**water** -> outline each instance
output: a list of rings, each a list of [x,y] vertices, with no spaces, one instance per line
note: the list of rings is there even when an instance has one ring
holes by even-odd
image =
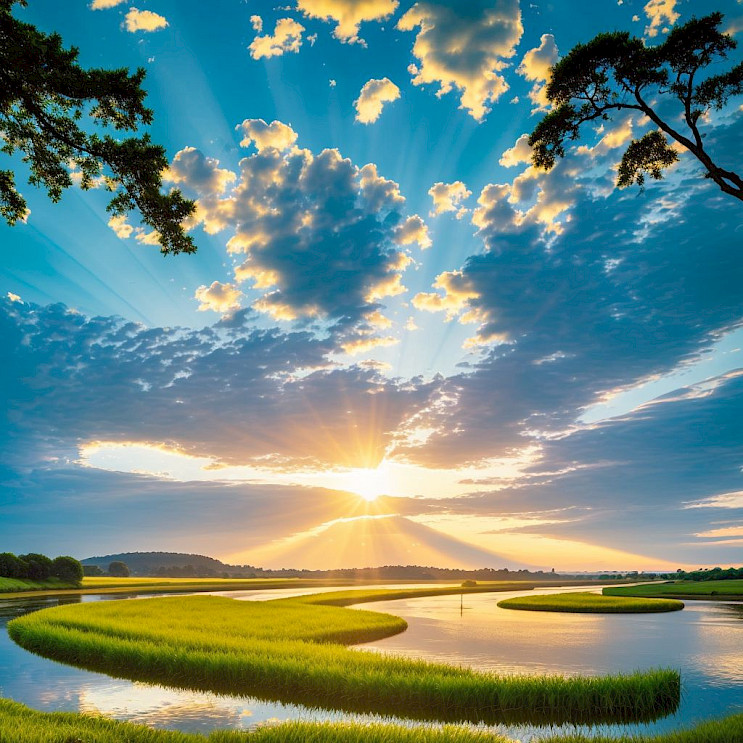
[[[685,726],[712,716],[743,712],[743,604],[687,601],[684,611],[664,614],[608,615],[542,613],[497,609],[496,602],[523,592],[464,595],[431,597],[365,604],[361,608],[391,612],[409,621],[407,632],[362,647],[366,650],[395,653],[504,673],[602,674],[663,666],[680,669],[683,681],[683,699],[678,713],[653,724],[593,729],[595,733],[654,732]],[[0,632],[0,694],[41,710],[91,712],[158,727],[202,733],[219,728],[247,729],[268,721],[293,719],[314,720],[362,720],[381,719],[238,697],[181,690],[111,678],[40,658],[16,646],[4,632]],[[9,599],[0,601],[0,625],[21,614],[57,604],[133,598],[125,595]],[[318,591],[295,589],[284,591],[249,591],[224,594],[243,600],[263,600]],[[498,726],[494,729],[525,741],[545,729]]]

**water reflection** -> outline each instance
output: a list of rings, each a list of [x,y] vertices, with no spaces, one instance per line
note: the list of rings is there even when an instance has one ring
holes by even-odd
[[[530,673],[599,674],[661,666],[681,669],[684,686],[683,701],[678,714],[652,725],[594,728],[591,735],[659,731],[691,724],[706,717],[743,711],[743,605],[714,602],[688,602],[685,611],[650,615],[576,615],[498,610],[497,601],[517,594],[466,594],[461,603],[459,595],[374,603],[361,608],[393,612],[409,622],[408,632],[364,647],[379,652],[391,652],[505,673]],[[88,711],[158,727],[203,732],[218,728],[246,729],[269,720],[362,720],[379,719],[372,715],[353,715],[240,697],[176,690],[154,685],[118,680],[37,657],[17,647],[3,631],[0,635],[0,694],[42,710]],[[120,595],[18,599],[0,601],[0,626],[18,615],[57,604],[122,599]],[[232,592],[227,595],[247,600],[276,598],[317,591],[296,589],[290,591]],[[527,742],[545,729],[498,726],[493,729]]]

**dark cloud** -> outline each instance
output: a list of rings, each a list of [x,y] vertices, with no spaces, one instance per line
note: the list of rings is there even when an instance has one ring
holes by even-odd
[[[332,343],[318,340],[306,332],[244,331],[219,325],[199,331],[144,327],[115,318],[87,318],[58,304],[41,308],[3,300],[0,316],[0,337],[6,361],[1,371],[8,419],[3,431],[9,464],[33,466],[47,449],[50,456],[73,456],[77,445],[94,440],[156,442],[232,464],[249,463],[262,456],[282,462],[302,462],[310,466],[373,466],[380,460],[393,432],[407,416],[423,405],[431,389],[425,385],[400,384],[367,367],[331,368],[326,357]]]

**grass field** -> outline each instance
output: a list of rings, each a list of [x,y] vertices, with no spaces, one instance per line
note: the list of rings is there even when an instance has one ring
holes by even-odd
[[[361,712],[369,712],[446,722],[515,722],[622,721],[654,719],[676,709],[680,699],[680,679],[677,671],[663,670],[603,677],[502,677],[461,668],[349,649],[344,645],[375,640],[405,630],[406,621],[389,614],[343,608],[337,605],[385,598],[483,591],[483,585],[468,589],[448,586],[428,589],[359,591],[355,597],[346,591],[265,602],[240,602],[221,597],[193,596],[55,607],[21,617],[8,624],[9,635],[22,647],[48,657],[117,676],[203,690],[253,695],[262,698]],[[501,584],[501,590],[513,589],[513,584]]]
[[[54,591],[79,588],[75,583],[66,583],[56,578],[52,578],[42,581],[33,581],[25,579],[20,579],[0,577],[0,595],[4,593],[9,593],[16,594],[20,592],[32,591],[35,593],[39,591]]]
[[[259,578],[253,579],[187,578],[159,578],[139,577],[135,578],[85,577],[80,587],[54,582],[12,581],[12,584],[23,582],[23,586],[14,587],[9,583],[4,587],[9,579],[0,579],[0,598],[4,597],[5,592],[13,592],[13,596],[24,595],[67,594],[111,594],[126,593],[197,592],[239,590],[266,590],[275,589],[328,587],[358,585],[357,581],[337,579]]]
[[[260,728],[252,732],[220,731],[207,736],[162,730],[112,720],[101,717],[69,713],[41,713],[10,700],[0,699],[0,743],[148,743],[514,743],[508,739],[480,730],[450,726],[430,728],[406,727],[385,724],[361,725],[357,724],[289,722]],[[743,740],[743,715],[736,715],[725,719],[701,724],[686,730],[654,736],[611,738],[590,738],[591,743],[737,743]],[[541,739],[544,743],[586,743],[588,738],[547,735]]]
[[[575,613],[647,613],[675,611],[683,609],[684,605],[681,601],[673,599],[659,599],[613,596],[582,592],[573,593],[533,595],[513,598],[500,601],[497,605],[502,608],[532,611],[564,612]]]
[[[743,580],[722,580],[718,581],[688,581],[668,583],[655,583],[632,586],[619,586],[604,588],[603,595],[610,596],[665,597],[687,599],[709,599],[720,598],[738,600],[743,600]]]

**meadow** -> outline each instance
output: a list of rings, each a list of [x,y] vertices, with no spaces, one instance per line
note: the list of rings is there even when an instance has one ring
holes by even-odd
[[[20,646],[44,656],[114,676],[200,690],[249,695],[268,700],[293,702],[353,712],[368,712],[442,722],[544,722],[613,722],[651,720],[676,710],[680,697],[680,677],[676,671],[660,670],[598,677],[528,676],[498,676],[466,668],[407,659],[347,648],[347,644],[373,641],[405,630],[406,621],[390,614],[342,608],[352,603],[384,599],[513,589],[512,583],[469,588],[442,586],[436,588],[344,591],[263,602],[240,602],[221,597],[192,596],[55,607],[17,618],[8,624],[9,634]]]
[[[517,597],[500,601],[497,605],[502,608],[518,610],[581,613],[649,613],[675,611],[683,609],[684,605],[681,601],[673,599],[638,598],[626,596],[614,596],[583,592],[550,594]]]
[[[606,596],[662,597],[668,597],[684,599],[713,599],[717,597],[728,599],[743,599],[743,580],[689,581],[645,584],[633,586],[616,586],[604,588],[602,593]]]
[[[290,722],[260,727],[250,732],[220,731],[205,735],[155,729],[146,726],[112,720],[103,717],[71,713],[42,713],[10,700],[0,699],[0,743],[71,743],[94,741],[98,743],[231,743],[515,743],[510,739],[482,730],[456,726],[408,727],[383,723],[366,724]],[[539,739],[541,743],[608,743],[730,743],[743,740],[743,715],[735,715],[721,720],[702,723],[692,728],[659,735],[615,738],[590,738],[547,734]]]
[[[57,578],[49,578],[41,581],[26,579],[0,577],[0,597],[4,594],[15,594],[25,592],[35,592],[42,591],[57,592],[61,590],[71,590],[80,588],[74,583],[64,582]]]

